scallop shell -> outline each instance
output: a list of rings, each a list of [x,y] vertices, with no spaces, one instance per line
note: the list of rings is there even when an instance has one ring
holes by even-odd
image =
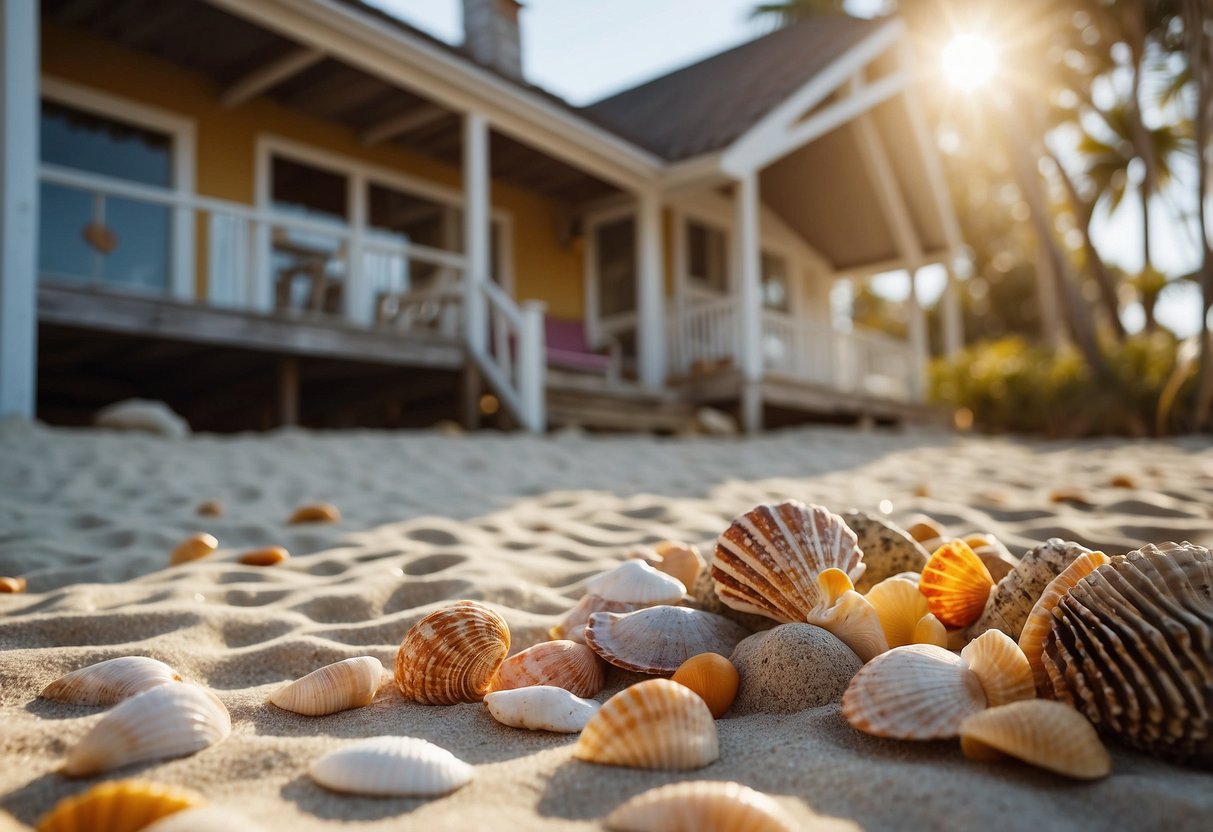
[[[224,515],[224,506],[222,502],[216,499],[208,499],[199,504],[195,512],[201,516],[211,516],[215,517]]]
[[[26,592],[27,586],[27,582],[26,578],[19,576],[14,577],[4,576],[0,576],[0,594],[13,594]]]
[[[1127,744],[1156,755],[1213,768],[1213,552],[1189,543],[1165,543],[1113,558],[1078,581],[1057,603],[1042,659],[1055,698],[1071,703],[1101,730]]]
[[[972,623],[982,614],[994,583],[989,571],[982,562],[963,541],[955,540],[944,544],[934,552],[923,570],[918,589],[927,599],[930,611],[947,627],[965,627]]]
[[[970,628],[970,634],[977,635],[992,628],[997,628],[1012,638],[1017,640],[1034,605],[1049,583],[1080,556],[1088,554],[1090,550],[1076,543],[1063,541],[1058,538],[1053,538],[1027,552],[1016,567],[997,583],[981,615]]]
[[[625,614],[597,613],[592,615],[585,634],[587,645],[610,664],[637,672],[658,675],[672,674],[688,659],[701,653],[712,652],[727,656],[749,633],[744,627],[722,616],[686,607],[656,606]]]
[[[271,694],[268,700],[280,708],[307,716],[321,716],[367,705],[375,698],[385,669],[379,659],[372,657],[356,657],[337,662],[318,669]]]
[[[608,829],[617,832],[792,832],[797,828],[792,820],[773,798],[735,782],[693,781],[671,784],[655,788],[633,797],[610,813],[605,822]]]
[[[622,602],[646,606],[678,603],[686,593],[686,586],[679,580],[658,570],[641,560],[628,560],[587,582],[585,594],[597,596],[607,601]]]
[[[655,566],[658,570],[679,580],[687,590],[694,586],[699,576],[707,565],[697,547],[683,542],[667,540],[658,543],[653,547],[656,554],[660,556],[660,562]]]
[[[880,581],[902,572],[921,572],[930,554],[905,531],[875,516],[860,511],[851,511],[841,515],[847,526],[855,532],[866,569],[860,578],[855,581],[855,590],[865,594]]]
[[[839,568],[854,582],[862,576],[865,569],[855,533],[849,529],[841,517],[819,506],[809,506],[794,500],[775,505],[761,505],[735,519],[718,540],[711,571],[719,598],[735,610],[763,615],[781,622],[804,622],[806,615],[821,601],[817,578],[826,569]]]
[[[579,733],[601,706],[596,701],[579,697],[563,688],[546,685],[537,685],[516,689],[491,692],[484,697],[484,702],[493,718],[503,724],[511,727],[560,733]]]
[[[276,565],[289,559],[290,555],[287,549],[281,546],[270,546],[248,551],[238,557],[238,562],[245,565],[265,567]]]
[[[969,716],[960,726],[961,749],[969,759],[989,761],[1009,756],[1062,775],[1079,779],[1099,779],[1111,773],[1111,758],[1089,721],[1072,708],[1056,702],[1033,700],[1016,702]]]
[[[915,583],[900,577],[890,577],[879,582],[868,591],[865,597],[876,610],[889,647],[895,647],[916,643],[915,632],[919,621],[929,613],[927,602]]]
[[[595,763],[648,769],[681,770],[698,769],[715,761],[719,756],[716,726],[708,707],[698,695],[682,685],[667,679],[650,679],[626,688],[607,701],[585,726],[573,752],[576,758]]]
[[[288,519],[288,524],[323,523],[332,523],[341,521],[341,513],[334,505],[327,503],[316,503],[298,506]]]
[[[217,830],[232,830],[232,832],[263,832],[263,827],[253,823],[243,816],[229,810],[216,807],[206,806],[201,808],[187,809],[175,813],[145,828],[143,832],[217,832]]]
[[[40,694],[40,698],[72,704],[109,707],[145,691],[166,683],[183,681],[181,676],[170,666],[157,660],[140,656],[130,656],[103,661],[68,673],[46,687]]]
[[[913,643],[922,644],[928,644],[943,647],[948,645],[949,637],[946,629],[933,614],[929,613],[919,620],[915,626],[913,637]]]
[[[197,533],[187,538],[171,551],[170,558],[170,565],[177,565],[191,561],[201,559],[209,556],[218,548],[219,542],[214,536],[206,533]]]
[[[36,832],[135,832],[160,819],[205,804],[203,797],[191,790],[139,780],[121,780],[101,783],[84,792],[62,800],[39,821]]]
[[[729,659],[717,653],[707,652],[688,658],[674,673],[671,680],[689,688],[700,696],[708,706],[713,718],[719,718],[729,709],[737,695],[740,679],[738,672]]]
[[[433,797],[448,794],[467,784],[473,777],[474,767],[456,757],[450,752],[425,740],[411,737],[382,736],[347,744],[314,760],[309,767],[309,775],[317,784],[332,791],[355,794],[390,797]]]
[[[969,545],[987,568],[996,583],[1003,578],[1019,563],[1019,559],[1015,558],[1001,541],[993,535],[982,533],[968,535],[963,538],[964,542]]]
[[[69,776],[86,776],[141,762],[187,756],[224,740],[231,732],[230,717],[226,708],[210,691],[189,683],[160,685],[123,701],[106,714],[69,752],[61,772]]]
[[[395,675],[398,686],[406,698],[426,704],[451,704],[480,701],[491,688],[493,678],[508,653],[510,641],[509,629],[504,619],[490,608],[475,601],[459,601],[424,617],[408,631],[397,653]]]
[[[832,568],[824,571],[818,577],[821,599],[818,604],[806,617],[808,622],[829,631],[845,644],[864,662],[888,650],[888,646],[878,613],[869,601],[854,590],[850,578],[840,570]]]
[[[1082,578],[1110,560],[1103,552],[1091,552],[1079,556],[1048,584],[1034,605],[1021,631],[1018,643],[1032,670],[1036,688],[1043,692],[1047,687],[1049,681],[1042,662],[1045,641],[1052,627],[1053,611],[1061,597]]]
[[[605,677],[603,662],[589,646],[569,640],[554,640],[536,645],[505,660],[493,680],[492,688],[495,692],[537,685],[548,685],[564,688],[579,697],[591,697],[602,689]]]
[[[1025,656],[1016,643],[999,630],[990,630],[968,644],[961,652],[961,658],[978,678],[984,691],[988,707],[997,707],[1011,702],[1035,698],[1035,691],[1032,670]]]
[[[556,640],[565,639],[584,644],[584,631],[591,615],[598,612],[624,613],[642,609],[644,605],[629,602],[609,601],[595,595],[585,595],[578,602],[564,617],[558,624],[549,630],[549,635]]]

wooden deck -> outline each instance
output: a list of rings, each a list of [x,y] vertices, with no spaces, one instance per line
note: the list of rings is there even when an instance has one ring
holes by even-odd
[[[695,422],[695,407],[674,391],[653,392],[630,380],[609,382],[600,376],[550,370],[547,374],[547,411],[549,427],[575,426],[610,431],[638,431],[674,433],[689,429]]]

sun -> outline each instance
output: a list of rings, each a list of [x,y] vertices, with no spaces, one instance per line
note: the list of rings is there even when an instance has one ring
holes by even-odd
[[[981,35],[972,32],[955,36],[944,48],[941,55],[941,66],[944,77],[952,84],[960,89],[968,91],[977,89],[989,81],[996,71],[998,62],[997,49],[992,41]]]

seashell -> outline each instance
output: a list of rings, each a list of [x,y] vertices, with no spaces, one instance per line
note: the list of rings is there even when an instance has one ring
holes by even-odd
[[[585,595],[579,601],[560,622],[549,630],[549,635],[555,640],[565,639],[584,644],[584,631],[590,616],[597,612],[605,612],[624,613],[643,608],[643,605],[628,602],[610,601],[595,595]]]
[[[321,716],[367,705],[375,698],[385,669],[379,659],[372,657],[356,657],[337,662],[323,667],[276,691],[269,696],[269,701],[280,708],[307,716]]]
[[[509,651],[510,633],[505,620],[493,610],[478,602],[464,600],[432,612],[420,620],[408,631],[397,653],[395,669],[396,682],[406,698],[425,704],[451,704],[480,701],[491,688],[492,680]]]
[[[663,573],[641,560],[629,560],[587,582],[585,594],[597,596],[607,601],[631,603],[646,607],[657,605],[678,603],[686,593],[686,586],[675,577]]]
[[[233,832],[263,832],[263,827],[253,823],[243,816],[229,810],[217,807],[205,806],[200,808],[186,809],[172,814],[146,827],[143,832],[216,832],[216,830],[233,830]]]
[[[610,664],[629,670],[653,675],[672,674],[688,659],[701,653],[712,652],[727,655],[749,633],[744,627],[722,616],[696,609],[663,605],[624,614],[598,613],[593,614],[585,633],[587,645]]]
[[[248,551],[238,557],[238,562],[245,565],[256,566],[272,566],[285,561],[291,556],[283,546],[270,546]]]
[[[473,777],[474,767],[456,757],[450,752],[425,740],[412,737],[382,736],[347,744],[314,760],[309,767],[309,776],[319,785],[332,791],[354,794],[390,797],[433,797],[448,794],[467,784]]]
[[[204,805],[205,801],[201,795],[183,788],[134,779],[101,783],[80,794],[63,799],[39,821],[36,832],[135,832],[162,818]]]
[[[654,550],[661,560],[656,566],[658,570],[679,580],[688,591],[694,585],[707,564],[697,547],[683,542],[667,540],[655,544]]]
[[[1057,503],[1065,503],[1082,506],[1093,505],[1086,491],[1080,488],[1072,486],[1062,486],[1052,489],[1049,493],[1048,498],[1050,502]]]
[[[516,689],[536,685],[548,685],[563,688],[580,697],[591,697],[602,689],[605,678],[603,663],[596,653],[587,645],[569,640],[554,640],[536,645],[505,660],[497,672],[492,684],[493,691]]]
[[[1012,638],[1017,640],[1034,605],[1049,583],[1075,560],[1091,550],[1075,543],[1052,538],[1026,553],[1017,566],[998,582],[981,614],[970,628],[970,633],[976,635],[996,627]]]
[[[231,722],[227,709],[213,693],[192,683],[159,685],[122,702],[104,716],[70,751],[62,769],[63,774],[74,777],[91,775],[140,762],[186,756],[218,743],[231,733]]]
[[[27,586],[27,582],[26,578],[19,576],[14,577],[4,576],[0,576],[0,594],[13,594],[26,592]]]
[[[792,832],[797,828],[792,820],[773,798],[735,782],[691,781],[657,787],[633,797],[610,813],[605,822],[607,829],[619,832]]]
[[[1102,732],[1148,753],[1213,768],[1213,597],[1213,552],[1186,542],[1147,546],[1123,556],[1116,556],[1081,579],[1058,599],[1041,658],[1054,698],[1072,704]]]
[[[921,544],[945,537],[945,530],[941,524],[931,518],[924,515],[919,515],[914,522],[906,530],[907,534],[913,539]]]
[[[1023,653],[1015,642],[999,630],[989,630],[965,646],[961,653],[961,658],[978,678],[983,689],[988,707],[997,707],[1011,702],[1035,698],[1035,686],[1030,665]]]
[[[751,631],[769,629],[778,623],[767,616],[737,611],[723,602],[716,594],[716,584],[711,575],[710,565],[700,575],[695,586],[689,592],[693,606],[728,618],[741,624]]]
[[[1020,560],[1013,556],[1003,543],[994,536],[989,534],[980,533],[966,536],[963,539],[983,562],[995,582],[999,581],[1017,565]]]
[[[170,565],[177,565],[209,556],[218,548],[219,542],[214,536],[206,533],[198,533],[189,537],[172,550],[170,557]]]
[[[503,724],[511,727],[562,733],[579,733],[601,706],[596,701],[579,697],[564,688],[546,685],[537,685],[517,689],[496,691],[486,694],[483,700],[493,718]]]
[[[915,643],[915,633],[919,621],[929,613],[927,602],[915,583],[900,577],[890,577],[879,582],[868,591],[865,597],[876,610],[889,647],[894,647]]]
[[[1054,610],[1060,598],[1083,578],[1100,566],[1109,562],[1110,558],[1101,552],[1089,552],[1079,556],[1048,584],[1034,605],[1021,631],[1018,643],[1032,669],[1036,688],[1042,691],[1046,690],[1047,679],[1042,660],[1045,641],[1052,627]]]
[[[594,763],[664,770],[692,770],[708,765],[720,757],[715,723],[706,703],[689,688],[667,679],[650,679],[628,687],[609,699],[585,726],[573,752],[576,758]]]
[[[145,691],[166,683],[183,681],[182,677],[171,667],[155,659],[139,656],[130,656],[103,661],[68,673],[50,684],[40,693],[40,698],[71,704],[109,707]]]
[[[860,511],[851,511],[841,515],[847,526],[855,532],[866,569],[860,578],[855,581],[855,590],[865,594],[880,581],[902,572],[921,572],[930,554],[918,542],[905,531],[875,516]]]
[[[201,516],[208,516],[216,517],[224,515],[224,506],[222,502],[216,499],[208,499],[199,504],[196,510],[197,514]]]
[[[1118,474],[1111,476],[1107,484],[1111,487],[1115,488],[1132,489],[1137,488],[1137,482],[1131,475],[1125,474]]]
[[[763,615],[781,622],[804,621],[806,616],[821,600],[817,577],[826,569],[838,568],[853,581],[858,580],[865,570],[855,534],[840,517],[819,506],[809,506],[797,501],[789,501],[776,505],[760,505],[735,519],[718,540],[711,570],[719,598],[735,610]]]
[[[341,513],[334,505],[327,503],[316,503],[298,506],[288,519],[288,524],[323,523],[335,523],[341,520]]]
[[[1071,707],[1055,702],[1040,700],[1016,702],[984,711],[966,718],[960,727],[961,749],[970,760],[995,761],[1009,756],[1062,775],[1079,779],[1099,779],[1111,773],[1111,758],[1089,721]]]
[[[915,626],[913,637],[913,643],[924,644],[929,644],[941,647],[946,647],[949,640],[948,633],[946,629],[933,614],[929,613],[919,620]]]
[[[918,589],[927,599],[930,611],[947,627],[964,627],[974,622],[983,612],[994,583],[988,570],[982,562],[963,541],[955,540],[944,544],[934,552],[923,570]]]
[[[699,695],[708,706],[713,717],[718,718],[728,711],[737,694],[740,678],[737,670],[728,658],[716,653],[709,652],[689,657],[675,672],[671,680],[687,687]]]
[[[889,649],[877,611],[863,596],[854,591],[850,578],[839,569],[832,568],[824,571],[817,577],[822,598],[818,605],[805,616],[808,622],[829,631],[850,648],[864,662]]]

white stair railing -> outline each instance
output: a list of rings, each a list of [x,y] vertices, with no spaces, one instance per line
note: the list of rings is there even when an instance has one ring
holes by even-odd
[[[686,375],[700,368],[708,368],[728,362],[736,362],[737,344],[737,320],[735,310],[735,301],[730,297],[715,301],[700,303],[681,309],[672,310],[668,316],[669,348],[670,367],[674,373]]]
[[[545,375],[546,369],[544,319],[545,305],[538,301],[527,301],[520,305],[495,283],[488,281],[465,281],[464,291],[481,291],[486,305],[491,337],[481,340],[486,345],[482,350],[477,344],[477,339],[467,338],[469,351],[483,374],[499,398],[515,416],[523,428],[532,432],[542,432],[546,427]]]

